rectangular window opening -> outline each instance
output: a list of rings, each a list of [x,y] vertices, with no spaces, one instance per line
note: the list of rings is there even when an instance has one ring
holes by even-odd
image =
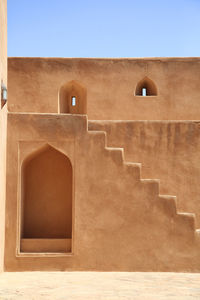
[[[76,106],[76,97],[74,96],[72,96],[71,100],[71,104],[72,106]]]
[[[142,96],[147,96],[147,92],[146,88],[142,88]]]

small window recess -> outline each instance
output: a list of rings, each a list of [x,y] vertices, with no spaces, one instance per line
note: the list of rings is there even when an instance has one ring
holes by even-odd
[[[76,106],[76,97],[74,96],[72,96],[71,100],[71,104],[72,106]]]
[[[139,81],[136,87],[135,92],[135,96],[149,97],[150,96],[156,96],[158,95],[157,88],[155,84],[150,78],[146,77],[145,77],[140,81]]]

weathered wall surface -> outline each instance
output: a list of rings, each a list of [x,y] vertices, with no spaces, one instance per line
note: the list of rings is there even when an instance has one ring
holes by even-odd
[[[122,149],[110,148],[105,147],[105,134],[100,132],[87,131],[87,120],[85,116],[72,115],[8,113],[8,145],[6,221],[6,240],[5,267],[7,271],[40,270],[63,270],[146,271],[191,271],[196,272],[200,270],[200,235],[195,231],[193,214],[176,214],[175,198],[159,195],[159,183],[155,180],[140,180],[140,165],[125,163]],[[72,254],[49,254],[19,253],[20,233],[20,207],[22,199],[20,177],[24,154],[29,148],[29,155],[47,143],[62,153],[68,156],[72,165],[74,177],[72,209]]]
[[[200,92],[200,58],[169,58],[147,59],[106,59],[34,58],[9,58],[8,67],[9,95],[9,102],[8,109],[12,112],[29,112],[52,113],[58,112],[58,92],[60,87],[67,82],[74,80],[79,81],[87,90],[87,110],[89,119],[104,120],[181,120],[188,120],[199,119],[200,104],[199,98]],[[145,75],[154,81],[158,90],[158,96],[144,97],[134,96],[136,85]]]
[[[5,182],[6,166],[5,168],[6,162],[6,121],[7,117],[6,112],[6,106],[4,106],[2,110],[0,106],[0,271],[4,270],[3,269],[4,244],[5,219]],[[4,84],[7,84],[7,0],[1,0],[0,3],[0,87],[2,80]],[[0,105],[1,103],[1,91],[0,93]]]
[[[5,107],[1,110],[0,115],[0,271],[4,270],[3,269],[4,246],[5,230],[5,197],[6,177],[6,140],[7,120],[7,114],[6,107]]]
[[[128,161],[138,162],[142,163],[142,178],[159,178],[161,181],[160,190],[161,194],[168,194],[177,196],[178,211],[184,211],[196,213],[196,227],[200,228],[200,151],[200,122],[180,121],[145,121],[113,122],[104,121],[100,122],[92,121],[89,124],[89,128],[95,130],[105,130],[107,133],[107,142],[109,146],[116,147],[123,147],[125,151],[125,159]]]

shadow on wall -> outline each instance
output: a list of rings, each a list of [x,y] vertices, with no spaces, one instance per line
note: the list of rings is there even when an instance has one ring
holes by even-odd
[[[72,80],[61,87],[59,91],[59,96],[58,113],[77,114],[86,114],[87,112],[87,92],[85,87],[76,81]]]
[[[157,96],[157,89],[155,83],[149,78],[147,77],[145,77],[137,84],[135,92],[135,96]]]

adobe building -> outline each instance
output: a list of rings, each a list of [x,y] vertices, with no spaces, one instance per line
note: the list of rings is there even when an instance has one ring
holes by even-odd
[[[200,201],[200,58],[154,58],[106,59],[72,58],[8,58],[8,86],[6,71],[6,0],[1,1],[1,52],[1,64],[0,73],[2,82],[1,131],[0,155],[1,159],[0,260],[1,270],[10,271],[79,270],[110,271],[155,271],[200,272]],[[7,100],[5,86],[8,91]]]

